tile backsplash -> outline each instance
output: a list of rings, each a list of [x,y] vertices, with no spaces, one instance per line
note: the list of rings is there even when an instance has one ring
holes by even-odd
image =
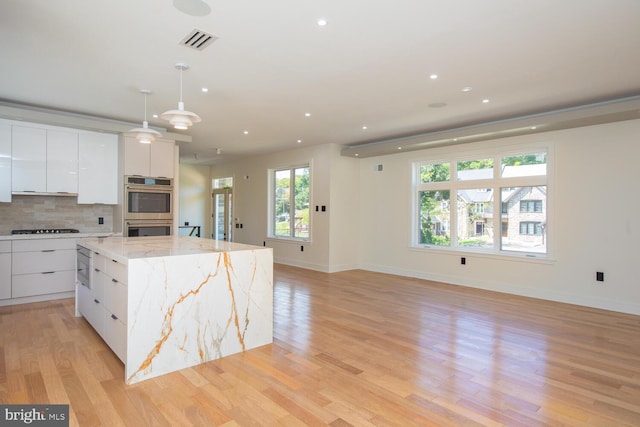
[[[9,235],[13,229],[62,228],[72,228],[77,229],[81,232],[113,232],[114,205],[78,205],[76,197],[44,196],[20,196],[14,195],[11,203],[0,203],[0,235]],[[98,217],[104,218],[104,224],[98,224]]]

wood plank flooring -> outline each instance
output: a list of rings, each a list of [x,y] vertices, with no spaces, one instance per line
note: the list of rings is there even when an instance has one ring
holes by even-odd
[[[0,403],[70,403],[71,426],[384,426],[640,426],[640,317],[365,271],[353,271],[329,274],[276,265],[274,281],[274,344],[126,387],[123,366],[83,318],[75,318],[73,299],[0,308]]]

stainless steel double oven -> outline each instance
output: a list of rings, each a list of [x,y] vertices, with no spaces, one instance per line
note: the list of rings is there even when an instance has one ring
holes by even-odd
[[[173,235],[173,179],[136,176],[125,176],[124,206],[125,210],[124,221],[124,236],[131,237]]]

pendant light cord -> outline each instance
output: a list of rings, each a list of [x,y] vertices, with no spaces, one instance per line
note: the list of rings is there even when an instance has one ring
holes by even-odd
[[[182,77],[183,71],[183,67],[180,67],[180,102],[184,101],[183,100],[183,86]]]
[[[147,121],[147,93],[145,93],[144,100],[144,119],[146,123]]]

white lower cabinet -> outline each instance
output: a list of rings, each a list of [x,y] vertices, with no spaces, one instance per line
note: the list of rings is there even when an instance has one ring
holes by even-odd
[[[127,323],[127,266],[119,262],[107,258],[100,254],[93,252],[92,257],[92,268],[90,284],[90,288],[80,285],[78,289],[78,310],[99,334],[122,362],[126,361]]]
[[[19,298],[67,292],[72,292],[75,287],[76,263],[76,254],[75,239],[44,239],[16,240],[12,241],[11,274],[11,298]]]
[[[78,304],[78,310],[92,326],[100,336],[104,338],[104,308],[99,299],[93,294],[91,289],[83,285],[79,285],[77,290],[78,294],[77,300]]]
[[[5,299],[11,298],[11,241],[0,241],[0,300]]]

